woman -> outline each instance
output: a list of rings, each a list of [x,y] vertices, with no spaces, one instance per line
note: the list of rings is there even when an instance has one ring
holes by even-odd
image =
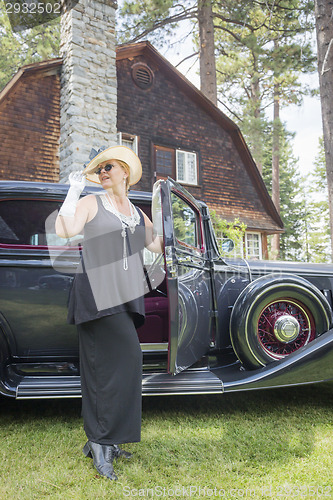
[[[134,207],[127,197],[128,187],[138,182],[142,174],[141,162],[131,149],[121,146],[114,146],[97,153],[82,173],[75,172],[69,175],[70,188],[56,220],[56,232],[60,237],[67,238],[84,232],[84,239],[81,263],[74,280],[69,302],[68,321],[77,325],[79,337],[82,402],[82,412],[85,430],[88,440],[83,450],[84,454],[93,458],[93,463],[100,475],[116,480],[113,464],[114,459],[120,457],[130,458],[131,454],[118,447],[120,443],[140,441],[141,421],[142,355],[136,329],[144,320],[142,251],[144,246],[154,252],[162,252],[162,241],[148,217],[140,210]],[[93,181],[100,183],[104,191],[96,195],[88,195],[79,199],[85,184],[84,176]]]

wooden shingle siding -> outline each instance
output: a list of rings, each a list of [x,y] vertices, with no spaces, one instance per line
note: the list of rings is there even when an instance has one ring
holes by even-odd
[[[247,225],[248,230],[258,231],[262,234],[283,231],[283,225],[243,138],[237,126],[217,108],[147,42],[117,47],[117,131],[138,137],[138,151],[143,167],[143,177],[134,189],[151,191],[155,178],[155,166],[154,159],[156,147],[195,152],[198,164],[198,186],[184,185],[195,197],[206,202],[210,209],[214,209],[224,218],[232,222],[236,217]],[[0,93],[0,179],[12,179],[59,182],[60,96],[60,84],[61,58],[23,67]],[[152,71],[152,78],[145,89],[144,80],[136,84],[132,75],[132,68],[139,63]],[[92,145],[97,146],[92,133],[87,139]]]
[[[117,57],[118,103],[117,127],[119,131],[139,136],[139,154],[143,164],[143,177],[135,189],[151,191],[154,180],[153,147],[155,145],[191,151],[198,153],[199,171],[198,186],[184,185],[195,197],[204,201],[230,222],[236,218],[246,223],[248,228],[267,231],[282,230],[278,223],[267,211],[265,204],[268,195],[263,183],[258,186],[253,181],[253,173],[241,158],[230,131],[220,126],[213,116],[187,94],[161,66],[147,56],[138,54],[134,57],[125,58]],[[135,84],[131,76],[131,67],[139,62],[147,64],[154,73],[154,84],[147,90],[143,90]]]
[[[7,95],[0,102],[0,135],[1,139],[0,154],[0,180],[25,180],[47,182],[59,182],[59,141],[60,119],[60,80],[58,71],[46,72],[42,71],[26,71],[13,87],[9,89]]]

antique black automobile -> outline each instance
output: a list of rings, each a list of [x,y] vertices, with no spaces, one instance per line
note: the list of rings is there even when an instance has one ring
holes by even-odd
[[[262,261],[248,262],[241,260],[224,259],[220,256],[206,204],[197,201],[172,179],[161,183],[161,201],[164,230],[164,255],[145,254],[147,289],[145,297],[147,321],[138,333],[143,353],[143,395],[214,393],[294,385],[326,381],[333,378],[333,345],[332,306],[333,266]],[[80,256],[80,239],[60,240],[52,231],[52,219],[65,197],[68,186],[56,184],[16,182],[0,182],[0,394],[17,398],[80,397],[80,380],[78,364],[78,341],[75,327],[66,323],[68,293]],[[151,194],[132,191],[130,199],[150,216]],[[97,192],[98,188],[87,188],[84,194]],[[45,224],[51,228],[46,232]]]

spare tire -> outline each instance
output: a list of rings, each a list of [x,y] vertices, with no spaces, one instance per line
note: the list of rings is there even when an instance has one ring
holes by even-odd
[[[253,281],[240,293],[234,305],[230,320],[230,331],[232,346],[238,358],[246,368],[256,369],[283,358],[303,347],[330,328],[332,324],[332,310],[327,300],[318,288],[305,279],[295,275],[277,275],[269,274]]]

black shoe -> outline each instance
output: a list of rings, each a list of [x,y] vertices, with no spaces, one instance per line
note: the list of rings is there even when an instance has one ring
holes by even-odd
[[[116,445],[111,445],[113,446],[115,458],[123,457],[127,459],[133,458],[132,457],[132,453],[126,451],[118,447],[120,446]]]
[[[93,458],[93,463],[96,469],[101,476],[105,476],[111,480],[116,480],[118,479],[114,471],[112,463],[115,456],[115,452],[111,446],[103,445],[89,441],[88,440],[83,449],[84,456]]]

